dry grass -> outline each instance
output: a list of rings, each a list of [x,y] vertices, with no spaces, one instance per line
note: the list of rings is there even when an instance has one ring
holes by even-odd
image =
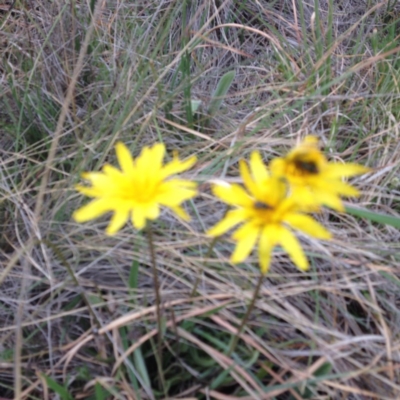
[[[324,243],[303,238],[313,268],[307,273],[299,273],[282,252],[277,251],[254,310],[233,356],[225,353],[250,300],[258,278],[256,256],[237,267],[228,263],[233,244],[225,237],[208,255],[210,240],[204,233],[226,210],[210,194],[208,181],[213,178],[237,179],[239,160],[256,148],[262,151],[266,161],[290,148],[299,137],[312,133],[320,137],[331,159],[353,161],[373,167],[373,172],[354,181],[363,193],[356,206],[400,218],[399,133],[400,106],[399,5],[392,1],[320,1],[316,11],[312,2],[251,0],[169,1],[13,1],[0,5],[0,225],[0,399],[137,399],[182,398],[217,399],[400,399],[400,290],[399,229],[350,215],[327,211],[319,217],[334,234],[334,240]],[[115,162],[113,144],[122,139],[137,155],[142,145],[162,140],[170,151],[178,148],[182,157],[195,153],[200,159],[194,171],[186,175],[200,182],[201,195],[187,205],[193,221],[184,224],[166,213],[156,225],[155,231],[165,330],[163,351],[165,388],[161,384],[155,361],[157,332],[152,275],[145,237],[128,225],[115,239],[104,236],[107,218],[83,225],[72,222],[71,214],[83,201],[73,189],[82,171],[99,169],[106,161]],[[212,94],[223,73],[235,71],[235,79],[220,110],[208,110]],[[187,110],[191,100],[202,100],[199,112],[192,116]],[[197,292],[191,294],[198,279]]]

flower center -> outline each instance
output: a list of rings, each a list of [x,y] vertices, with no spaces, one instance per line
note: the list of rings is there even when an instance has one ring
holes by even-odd
[[[256,201],[254,204],[254,208],[259,211],[265,211],[269,210],[269,211],[273,210],[273,207],[270,205],[264,202],[260,201]]]
[[[147,203],[153,200],[157,193],[158,185],[152,180],[142,178],[134,180],[131,179],[126,182],[120,193],[122,198],[143,204]]]
[[[263,201],[257,200],[253,203],[253,217],[260,225],[261,226],[271,223],[273,221],[276,210],[275,207]]]
[[[301,158],[295,158],[291,163],[289,167],[290,173],[296,176],[304,176],[317,175],[321,172],[318,165],[316,161],[311,160],[305,160]]]

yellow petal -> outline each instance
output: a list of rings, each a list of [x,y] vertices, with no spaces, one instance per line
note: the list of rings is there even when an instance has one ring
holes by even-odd
[[[237,244],[235,249],[231,257],[231,261],[234,263],[238,263],[246,259],[255,245],[259,235],[259,231],[248,225],[244,225],[240,230],[242,230],[242,234],[239,234],[240,239],[237,240]],[[245,230],[247,234],[243,234]]]
[[[79,185],[76,185],[75,188],[78,191],[82,194],[83,194],[90,197],[98,197],[102,196],[104,192],[101,188],[93,187],[87,187]]]
[[[255,197],[257,197],[258,189],[258,188],[251,175],[249,168],[247,164],[244,160],[240,160],[239,163],[239,170],[245,186],[250,193]]]
[[[164,158],[165,152],[165,145],[162,143],[157,143],[150,149],[148,157],[150,165],[154,172],[153,173],[156,171],[158,172],[162,167],[162,163]]]
[[[258,224],[253,220],[248,220],[250,221],[247,221],[232,234],[232,238],[235,240],[241,240],[252,234],[254,231],[258,235],[260,232],[260,225]]]
[[[294,235],[287,229],[281,226],[279,234],[279,242],[282,247],[288,254],[291,259],[294,263],[300,270],[304,271],[308,270],[309,266],[307,258],[305,256],[300,244]]]
[[[161,183],[158,186],[157,192],[154,196],[153,200],[163,205],[170,207],[176,206],[180,204],[186,200],[193,198],[197,193],[196,187],[196,183],[179,179],[174,179]]]
[[[278,177],[285,176],[286,162],[284,158],[277,157],[279,158],[272,159],[270,163],[270,167],[269,167],[272,174]]]
[[[185,221],[189,221],[190,219],[190,217],[182,207],[176,206],[170,207],[170,209],[179,217],[183,220]]]
[[[262,184],[269,178],[269,174],[267,169],[264,164],[260,153],[258,151],[254,151],[251,153],[250,160],[250,166],[251,172],[254,178],[254,180],[258,185]]]
[[[275,207],[283,201],[286,196],[287,192],[287,186],[286,182],[282,179],[274,176],[267,179],[263,184],[259,185],[260,191],[258,199],[262,200],[270,205]]]
[[[262,274],[264,274],[268,272],[271,260],[272,251],[275,246],[275,239],[274,241],[275,231],[274,226],[266,226],[261,232],[258,248],[259,258],[260,269]]]
[[[105,174],[102,172],[90,172],[82,174],[82,177],[86,180],[87,180],[94,186],[95,186],[100,189],[109,188],[113,183],[111,179]]]
[[[106,230],[106,234],[111,236],[118,232],[125,224],[129,217],[129,211],[127,210],[116,210]]]
[[[85,222],[96,218],[113,209],[111,203],[106,199],[101,198],[92,201],[74,212],[72,218],[77,222]]]
[[[310,212],[315,212],[319,211],[319,205],[323,205],[331,208],[338,211],[344,211],[344,207],[340,198],[337,194],[322,189],[309,187],[307,186],[296,185],[292,190],[292,194],[290,197],[298,204],[297,211]]]
[[[179,160],[176,156],[171,162],[168,163],[161,169],[160,174],[160,179],[164,179],[172,175],[185,171],[189,169],[196,163],[197,159],[195,156],[193,156],[183,161]]]
[[[245,219],[245,215],[244,210],[240,209],[230,210],[226,215],[226,216],[207,232],[207,236],[208,235],[213,237],[221,235],[229,230],[236,225],[244,221]]]
[[[164,144],[160,143],[156,143],[153,147],[149,148],[150,147],[144,147],[141,153],[136,159],[136,166],[138,170],[142,174],[146,177],[151,176],[155,177],[160,171],[162,165],[162,161],[165,153],[165,148]]]
[[[102,170],[104,175],[106,175],[108,179],[112,180],[115,179],[120,179],[124,176],[123,173],[113,166],[108,164],[107,164],[103,166]]]
[[[236,184],[228,185],[227,186],[219,184],[214,184],[212,187],[213,194],[218,197],[226,203],[230,205],[248,207],[252,206],[254,201],[247,193],[242,187]]]
[[[140,230],[144,228],[146,223],[146,216],[144,210],[141,208],[143,207],[137,206],[139,207],[135,207],[132,211],[131,220],[133,225],[136,229]]]
[[[150,203],[143,206],[143,211],[146,216],[147,219],[154,220],[158,218],[160,213],[160,209],[158,203],[156,202],[152,202],[154,203]]]
[[[300,145],[304,145],[312,147],[318,147],[318,142],[319,140],[317,136],[313,135],[306,135]]]
[[[187,189],[178,187],[173,190],[169,190],[158,195],[155,199],[158,202],[163,205],[172,207],[180,204],[184,201],[192,198],[196,195],[197,191],[195,190]]]
[[[336,193],[342,196],[357,197],[360,195],[359,191],[354,187],[351,185],[341,181],[335,181],[333,182],[332,183],[332,187]]]
[[[188,180],[177,178],[172,178],[165,182],[166,183],[170,185],[173,185],[178,188],[192,189],[195,190],[197,189],[198,185],[196,182]]]
[[[330,239],[332,235],[329,231],[325,229],[322,225],[309,216],[297,213],[293,213],[285,215],[284,221],[293,227],[301,231],[306,233],[311,236],[320,239]]]
[[[320,204],[340,212],[344,212],[345,209],[341,200],[339,196],[335,194],[318,190],[320,191],[315,191],[315,200]]]
[[[291,195],[289,195],[289,196],[283,199],[279,202],[279,200],[275,205],[275,209],[274,216],[273,220],[274,222],[281,221],[287,213],[295,212],[296,211],[300,211],[295,197]]]
[[[349,177],[366,173],[370,171],[370,169],[362,165],[351,163],[328,163],[323,173],[325,178],[332,179],[345,177]]]
[[[128,148],[121,142],[117,142],[115,146],[116,153],[118,161],[119,164],[123,172],[127,174],[131,174],[134,170],[134,162],[130,152]]]

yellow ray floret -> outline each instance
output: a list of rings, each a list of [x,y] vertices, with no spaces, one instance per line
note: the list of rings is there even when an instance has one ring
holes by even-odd
[[[289,255],[298,268],[302,270],[307,270],[309,266],[300,244],[292,232],[290,227],[304,232],[311,236],[321,239],[329,239],[332,234],[311,217],[302,213],[301,200],[287,197],[287,187],[284,181],[274,176],[270,176],[258,152],[253,152],[250,158],[250,168],[244,161],[240,161],[240,172],[245,188],[237,184],[214,184],[213,193],[224,202],[234,207],[224,218],[208,231],[209,236],[219,236],[237,225],[241,224],[232,236],[236,243],[236,247],[231,257],[232,262],[237,263],[244,260],[258,244],[258,253],[261,272],[266,273],[269,268],[272,252],[275,246],[280,245]]]
[[[342,163],[328,162],[325,156],[318,148],[318,139],[314,136],[306,136],[304,140],[284,157],[277,158],[271,161],[270,168],[272,174],[283,177],[288,181],[291,187],[292,196],[302,198],[304,205],[308,204],[311,208],[322,204],[338,211],[345,211],[340,196],[350,196],[354,197],[359,195],[359,191],[349,184],[345,183],[342,178],[363,174],[370,170],[366,167],[352,163]]]
[[[170,209],[182,219],[190,219],[180,204],[196,195],[196,183],[171,176],[191,168],[197,160],[194,156],[182,162],[176,154],[171,162],[163,166],[163,160],[165,153],[165,146],[160,143],[150,147],[144,147],[140,155],[134,161],[128,149],[123,143],[118,142],[115,147],[120,170],[108,164],[104,166],[101,172],[91,172],[85,173],[81,176],[91,183],[90,187],[77,185],[76,189],[81,193],[94,199],[88,204],[74,212],[73,217],[77,222],[84,222],[98,217],[109,211],[115,212],[106,230],[107,234],[112,235],[119,231],[130,218],[135,228],[142,229],[145,225],[147,220],[156,220],[160,213],[160,206],[164,206]]]

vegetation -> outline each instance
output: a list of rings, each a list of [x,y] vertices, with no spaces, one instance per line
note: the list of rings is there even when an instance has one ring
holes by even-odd
[[[397,1],[355,0],[339,1],[239,0],[153,0],[29,1],[16,0],[0,5],[0,338],[0,399],[280,399],[398,399],[400,395],[400,332],[399,328],[400,276],[400,159],[400,6]],[[261,279],[257,251],[233,265],[229,259],[236,245],[229,235],[214,240],[206,233],[226,215],[227,207],[214,196],[211,188],[216,179],[240,184],[239,164],[257,150],[265,163],[284,155],[307,135],[317,136],[329,161],[361,164],[371,168],[371,172],[351,179],[362,195],[344,201],[346,213],[329,208],[312,216],[333,234],[329,242],[303,236],[298,237],[311,268],[300,272],[280,246],[274,250],[268,272]],[[176,150],[183,161],[195,155],[198,162],[181,174],[183,179],[198,182],[198,195],[181,205],[192,220],[184,221],[165,211],[152,225],[151,238],[129,222],[113,237],[104,233],[111,220],[109,215],[81,224],[71,216],[88,202],[75,190],[83,172],[100,170],[107,163],[117,165],[114,147],[122,141],[136,158],[145,146],[164,143],[167,164]]]

